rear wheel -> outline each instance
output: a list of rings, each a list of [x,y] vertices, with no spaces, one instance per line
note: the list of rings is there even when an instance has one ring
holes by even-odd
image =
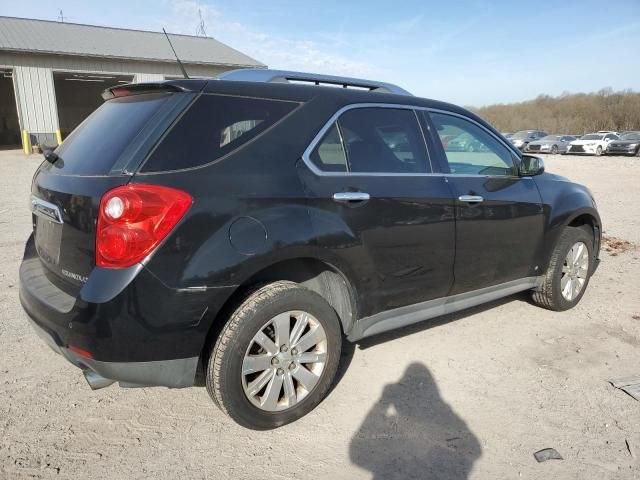
[[[552,254],[550,264],[544,277],[544,281],[539,290],[532,292],[532,299],[537,305],[551,310],[560,311],[572,308],[580,301],[587,287],[592,271],[593,247],[593,233],[588,226],[581,227],[567,227],[561,236]]]
[[[206,379],[207,390],[216,404],[236,422],[246,427],[259,430],[272,429],[294,421],[309,412],[324,398],[335,376],[340,356],[342,338],[338,317],[332,307],[318,294],[293,282],[280,281],[263,286],[249,295],[233,313],[220,334],[210,356]]]
[[[558,153],[558,147],[557,145],[553,145],[551,149],[551,153],[555,155],[559,154]]]
[[[603,150],[601,146],[598,146],[596,150],[596,156],[601,156],[603,154]]]

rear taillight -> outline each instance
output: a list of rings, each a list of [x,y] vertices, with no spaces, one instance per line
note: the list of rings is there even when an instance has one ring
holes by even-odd
[[[192,204],[192,197],[183,191],[158,185],[135,184],[118,187],[107,192],[101,199],[97,224],[96,247],[96,266],[118,268],[128,267],[145,258],[167,235],[175,226]]]

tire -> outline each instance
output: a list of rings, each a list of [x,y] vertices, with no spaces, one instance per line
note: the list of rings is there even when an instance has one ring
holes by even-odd
[[[639,147],[636,152],[635,155],[639,157],[640,157],[640,147]]]
[[[558,147],[557,145],[553,145],[551,149],[551,154],[556,155],[558,154]]]
[[[312,291],[295,283],[287,281],[278,281],[258,288],[248,295],[230,316],[218,337],[209,357],[206,376],[207,391],[218,407],[240,425],[255,430],[266,430],[276,428],[297,420],[315,408],[326,395],[334,379],[340,359],[342,338],[339,320],[336,313],[323,297]],[[282,326],[279,342],[275,317],[306,313],[308,321],[298,337],[302,341],[313,329],[320,329],[325,336],[323,342],[316,344],[313,348],[323,345],[324,350],[318,355],[324,355],[325,360],[320,370],[316,367],[321,363],[305,363],[299,355],[292,357],[298,344],[304,349],[303,343],[288,343],[294,332],[298,319],[292,316],[285,320],[286,330]],[[269,363],[256,368],[252,373],[246,374],[247,359],[260,359]],[[255,341],[257,335],[268,336],[271,341],[268,351]],[[259,377],[271,379],[254,394],[249,394]],[[277,349],[276,344],[284,340],[290,349]],[[288,354],[289,356],[276,362],[273,358]],[[308,351],[308,346],[305,355],[314,354],[320,350]],[[304,383],[311,385],[313,380],[313,384],[308,390]],[[300,382],[297,378],[304,378],[306,382]],[[263,406],[258,405],[267,397]],[[275,392],[279,393],[269,396],[270,391]],[[275,347],[276,356],[271,350]],[[295,392],[288,396],[286,392]],[[312,375],[312,381],[307,380]]]
[[[589,226],[580,227],[566,227],[553,251],[547,271],[543,277],[542,286],[537,290],[532,291],[532,299],[535,304],[546,309],[557,311],[568,310],[578,304],[587,288],[593,269],[593,232]],[[581,242],[586,248],[588,261],[584,281],[579,292],[572,298],[568,299],[562,292],[563,274],[565,268],[565,261],[570,250]]]
[[[601,146],[598,146],[596,150],[596,156],[601,156],[603,154],[603,150]]]

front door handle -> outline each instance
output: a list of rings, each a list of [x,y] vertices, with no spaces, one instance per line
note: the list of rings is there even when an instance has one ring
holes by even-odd
[[[370,194],[363,192],[340,192],[333,195],[333,200],[337,202],[362,202],[370,200]]]
[[[482,196],[474,195],[462,195],[458,197],[459,202],[472,203],[480,203],[484,201],[484,199]]]

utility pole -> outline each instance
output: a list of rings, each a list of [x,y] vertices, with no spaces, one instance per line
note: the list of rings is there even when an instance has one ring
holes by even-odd
[[[196,35],[206,37],[207,35],[206,31],[205,24],[201,11],[200,7],[198,10],[199,18],[199,24],[196,30]]]

